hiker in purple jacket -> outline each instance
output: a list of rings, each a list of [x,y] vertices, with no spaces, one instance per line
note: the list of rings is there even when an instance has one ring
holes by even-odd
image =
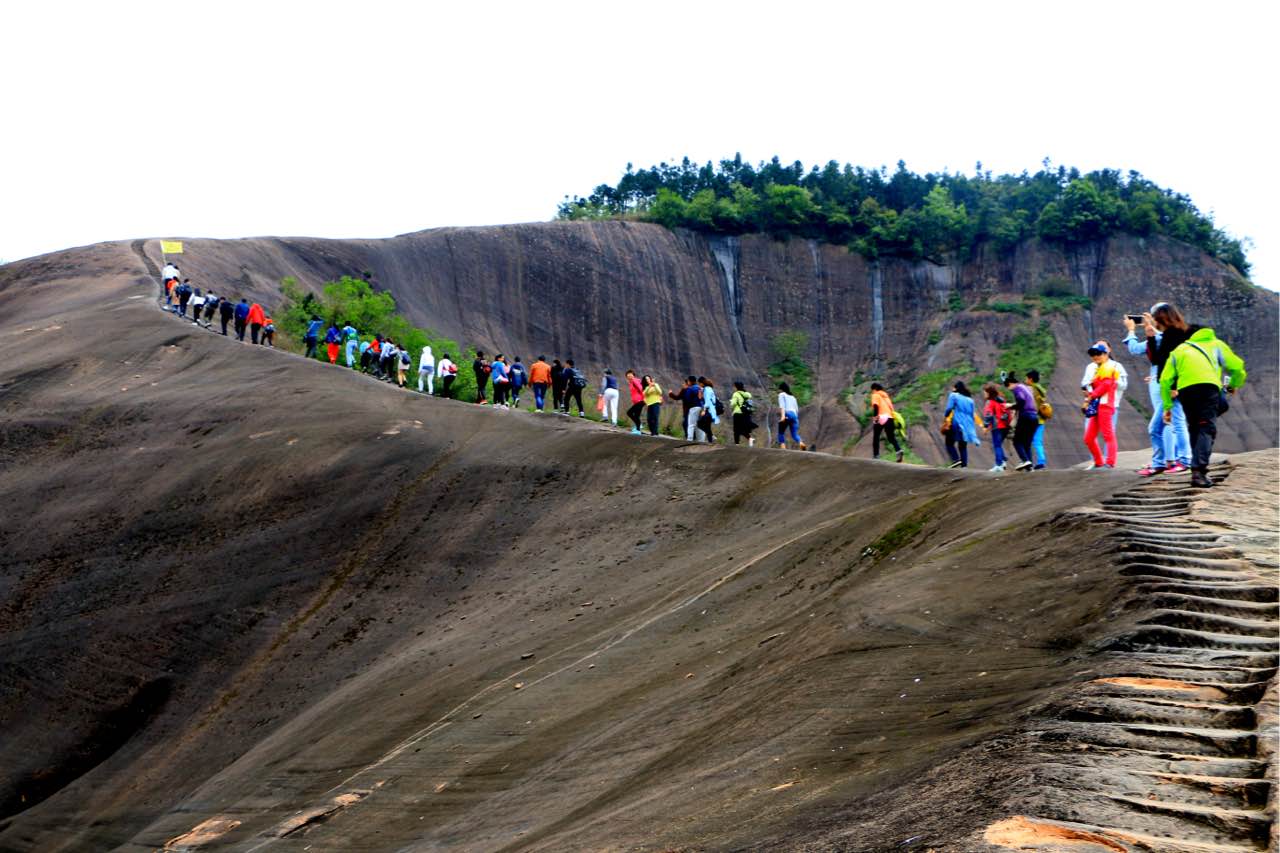
[[[1012,410],[1016,413],[1017,421],[1013,434],[1013,444],[1020,461],[1014,470],[1023,471],[1032,469],[1034,465],[1032,450],[1032,443],[1039,424],[1039,417],[1034,395],[1031,389],[1019,381],[1015,373],[1011,372],[1007,375],[1005,384],[1012,392],[1014,399]]]

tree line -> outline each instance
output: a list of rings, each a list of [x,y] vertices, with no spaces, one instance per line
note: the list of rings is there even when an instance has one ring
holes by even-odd
[[[968,255],[982,242],[1007,252],[1031,236],[1062,244],[1089,242],[1120,233],[1167,236],[1196,246],[1247,275],[1249,267],[1243,242],[1225,233],[1185,195],[1161,187],[1136,172],[1107,169],[1086,173],[1045,162],[1037,173],[993,175],[978,163],[974,174],[915,174],[900,160],[894,173],[832,162],[806,170],[800,161],[784,166],[777,157],[754,166],[736,157],[699,166],[685,157],[679,165],[663,163],[636,171],[630,162],[617,185],[601,184],[588,197],[568,197],[558,206],[558,220],[629,218],[719,235],[765,233],[778,237],[799,236],[844,245],[868,258],[891,256],[939,261]]]

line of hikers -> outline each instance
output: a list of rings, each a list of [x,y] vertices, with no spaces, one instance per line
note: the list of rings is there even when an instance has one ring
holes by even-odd
[[[227,298],[221,298],[211,291],[202,294],[201,288],[192,288],[189,278],[183,279],[176,265],[169,263],[162,270],[166,309],[187,319],[187,309],[191,309],[190,319],[199,325],[212,330],[214,313],[219,315],[222,335],[228,336],[228,326],[232,325],[237,338],[243,342],[247,331],[250,335],[252,343],[274,347],[275,324],[260,303],[250,303],[242,297],[237,303]]]
[[[1210,328],[1189,324],[1177,308],[1162,301],[1140,315],[1125,315],[1126,335],[1123,342],[1131,355],[1145,355],[1151,367],[1146,378],[1153,412],[1148,428],[1152,450],[1151,463],[1136,472],[1143,477],[1191,471],[1191,485],[1202,489],[1213,486],[1207,470],[1216,434],[1216,418],[1229,409],[1228,397],[1242,387],[1247,377],[1243,361]],[[980,412],[966,383],[956,380],[946,402],[941,430],[952,468],[968,467],[968,446],[980,444],[979,431],[991,439],[995,464],[990,471],[1006,471],[1005,437],[1010,437],[1019,462],[1014,469],[1021,471],[1045,469],[1044,430],[1054,413],[1037,370],[1032,369],[1021,380],[1014,372],[1001,373],[1001,383],[985,383],[982,389],[984,401]],[[1112,347],[1103,339],[1086,349],[1090,360],[1081,379],[1083,438],[1096,470],[1114,469],[1119,445],[1116,434],[1121,400],[1129,382],[1126,369],[1112,357]],[[884,387],[878,382],[872,384],[873,456],[878,459],[882,433],[902,461],[903,453],[895,434],[904,427]],[[1145,335],[1140,341],[1135,332],[1140,323]]]
[[[719,397],[714,382],[704,376],[687,375],[680,388],[666,392],[650,374],[640,375],[628,368],[620,381],[611,369],[606,369],[600,379],[596,407],[602,418],[617,426],[624,387],[630,404],[625,413],[632,425],[631,434],[640,435],[646,425],[650,435],[659,436],[664,399],[681,405],[680,428],[687,440],[715,442],[715,429],[728,413],[734,442],[754,446],[756,402],[742,381],[735,381],[727,405]],[[587,416],[582,394],[590,382],[572,359],[549,361],[541,354],[527,369],[518,355],[513,360],[500,353],[489,361],[483,352],[477,352],[472,367],[477,389],[475,403],[489,404],[489,390],[492,386],[492,406],[516,407],[526,387],[532,392],[535,414],[545,412],[549,394],[551,411],[568,416],[575,406],[579,417]],[[784,428],[790,428],[793,446],[806,449],[798,434],[798,405],[784,382],[779,397],[780,422],[778,444],[785,448]],[[429,348],[422,357],[425,365]]]
[[[1141,315],[1125,315],[1125,347],[1132,356],[1145,355],[1151,367],[1146,378],[1153,413],[1148,428],[1152,449],[1151,463],[1136,472],[1143,477],[1191,470],[1193,487],[1212,487],[1207,472],[1219,416],[1227,411],[1229,398],[1247,379],[1243,361],[1209,328],[1191,324],[1171,303],[1159,302]],[[1004,441],[1009,437],[1019,461],[1013,470],[1028,471],[1048,467],[1044,446],[1045,426],[1055,415],[1037,369],[1030,369],[1021,377],[1010,371],[983,385],[981,409],[964,381],[957,380],[947,398],[940,429],[952,468],[968,467],[970,446],[979,446],[984,435],[992,442],[995,473],[1008,469]],[[679,388],[666,393],[652,376],[626,371],[621,381],[607,368],[600,379],[596,404],[601,417],[616,426],[624,387],[631,405],[625,410],[633,434],[659,435],[663,401],[681,404],[680,429],[687,440],[713,442],[722,418],[729,414],[734,443],[755,446],[757,403],[742,381],[734,381],[727,408],[711,379],[689,374]],[[416,360],[419,392],[435,395],[434,378],[441,377],[440,396],[451,398],[459,369],[447,351],[437,359],[428,344],[416,356],[381,333],[362,341],[357,329],[313,316],[303,337],[307,358],[316,357],[322,336],[331,365],[345,352],[346,365],[403,387]],[[478,351],[472,363],[477,403],[516,408],[526,388],[532,393],[535,413],[545,412],[549,392],[552,412],[587,416],[582,394],[590,382],[572,359],[547,361],[541,354],[530,366],[499,353],[491,361]],[[1095,469],[1114,469],[1118,454],[1117,428],[1121,401],[1130,381],[1107,341],[1098,340],[1086,350],[1090,360],[1081,378],[1083,438]],[[170,262],[162,272],[167,308],[184,317],[191,306],[193,321],[211,330],[213,314],[220,315],[223,336],[231,322],[240,341],[248,330],[253,343],[274,346],[274,324],[261,305],[200,293]],[[871,383],[872,457],[879,459],[882,441],[894,450],[899,463],[905,458],[899,438],[907,427],[881,382]],[[778,397],[777,446],[808,449],[799,432],[799,404],[787,383],[781,382]],[[1136,336],[1140,323],[1145,337]]]

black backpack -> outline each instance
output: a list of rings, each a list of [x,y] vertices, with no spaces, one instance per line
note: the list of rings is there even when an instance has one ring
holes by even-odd
[[[588,383],[585,375],[580,371],[574,368],[572,380],[573,387],[580,388],[585,388]]]
[[[715,409],[717,417],[722,417],[725,413],[725,408],[723,402],[718,398],[716,398],[715,403]]]

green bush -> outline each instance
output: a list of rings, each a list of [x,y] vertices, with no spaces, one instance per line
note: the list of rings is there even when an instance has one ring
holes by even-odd
[[[394,297],[388,292],[375,290],[367,279],[344,276],[339,280],[325,283],[319,296],[302,290],[294,277],[283,278],[280,287],[285,300],[275,318],[281,334],[280,346],[298,352],[304,352],[302,341],[311,318],[318,315],[327,324],[350,325],[357,329],[362,341],[372,340],[375,335],[390,336],[398,346],[408,350],[415,360],[412,373],[416,373],[416,360],[425,345],[430,345],[437,360],[447,352],[460,368],[452,388],[452,396],[458,399],[474,400],[477,385],[469,365],[476,355],[473,348],[462,349],[455,341],[413,326],[397,312]],[[328,362],[322,345],[317,351],[316,358]]]
[[[784,381],[789,384],[800,405],[806,405],[811,401],[813,393],[811,369],[803,357],[809,345],[809,336],[801,331],[784,331],[773,338],[771,345],[776,359],[769,367],[767,372],[776,385]]]
[[[1093,302],[1089,297],[1075,295],[1066,297],[1052,296],[1041,297],[1037,300],[1038,306],[1042,315],[1055,314],[1066,314],[1073,309],[1079,308],[1088,310],[1092,308]]]
[[[982,306],[985,310],[989,310],[998,313],[1005,313],[1014,314],[1022,316],[1029,316],[1030,313],[1026,305],[1022,303],[1002,302],[990,302]]]

